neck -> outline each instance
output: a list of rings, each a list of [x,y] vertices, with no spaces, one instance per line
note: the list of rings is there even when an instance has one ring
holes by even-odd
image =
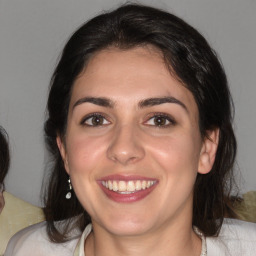
[[[201,251],[201,239],[196,235],[191,226],[182,225],[182,226],[176,224],[171,227],[163,227],[148,233],[135,236],[121,236],[113,234],[107,231],[103,231],[99,226],[93,224],[93,231],[85,242],[85,256],[113,256],[117,255],[134,256],[134,255],[147,256],[160,255],[165,256],[177,256],[182,255],[199,256]]]

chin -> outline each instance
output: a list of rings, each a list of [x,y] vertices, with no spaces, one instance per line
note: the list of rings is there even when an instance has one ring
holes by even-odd
[[[107,221],[104,223],[102,223],[102,227],[108,231],[108,232],[118,236],[136,236],[145,233],[152,228],[152,223],[145,220],[145,215],[144,218],[138,218],[138,216],[134,217],[122,216],[118,216],[120,217],[111,218],[111,221]]]

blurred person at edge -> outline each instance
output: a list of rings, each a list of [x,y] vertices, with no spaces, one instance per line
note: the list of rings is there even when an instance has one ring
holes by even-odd
[[[20,199],[5,191],[4,180],[8,172],[10,161],[10,157],[8,141],[8,136],[5,130],[0,126],[0,255],[3,255],[9,240],[15,233],[24,228],[28,226],[39,222],[44,220],[44,215],[42,209],[38,207],[32,205]]]
[[[5,203],[4,196],[3,197],[4,185],[4,180],[9,168],[10,159],[9,152],[9,148],[7,140],[7,135],[5,131],[1,126],[0,129],[0,213],[1,213],[4,207]]]
[[[232,102],[225,73],[215,53],[201,34],[181,19],[162,10],[140,5],[127,4],[112,11],[97,16],[80,27],[67,42],[52,78],[48,102],[48,118],[45,124],[46,141],[54,159],[54,164],[46,193],[45,208],[46,222],[28,228],[15,235],[11,240],[6,251],[6,255],[46,255],[111,256],[115,255],[164,256],[184,255],[197,256],[235,255],[254,256],[256,249],[256,224],[224,217],[229,204],[236,150],[236,141],[232,126]]]

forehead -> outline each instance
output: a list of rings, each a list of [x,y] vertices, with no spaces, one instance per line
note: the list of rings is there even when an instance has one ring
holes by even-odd
[[[153,47],[138,47],[133,49],[123,50],[115,48],[110,48],[100,51],[91,58],[86,67],[78,77],[74,84],[71,100],[72,101],[78,100],[79,97],[93,97],[97,96],[110,98],[114,101],[131,102],[131,100],[135,102],[144,98],[163,97],[176,97],[187,105],[193,111],[197,112],[197,107],[192,93],[177,80],[171,73],[165,62],[161,53]]]

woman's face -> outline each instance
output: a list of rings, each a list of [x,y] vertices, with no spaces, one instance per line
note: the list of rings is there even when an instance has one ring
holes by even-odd
[[[74,84],[69,108],[67,128],[64,142],[56,138],[64,161],[66,172],[70,175],[73,187],[78,198],[85,210],[90,214],[94,226],[113,234],[124,235],[130,235],[143,234],[181,223],[191,223],[192,213],[193,189],[197,173],[206,173],[210,171],[214,158],[215,143],[209,140],[202,140],[198,124],[198,109],[192,94],[173,77],[168,70],[160,54],[154,49],[148,47],[129,49],[131,50],[108,49],[100,51],[90,61],[85,70],[77,79]],[[211,136],[214,140],[217,135],[213,132]]]

